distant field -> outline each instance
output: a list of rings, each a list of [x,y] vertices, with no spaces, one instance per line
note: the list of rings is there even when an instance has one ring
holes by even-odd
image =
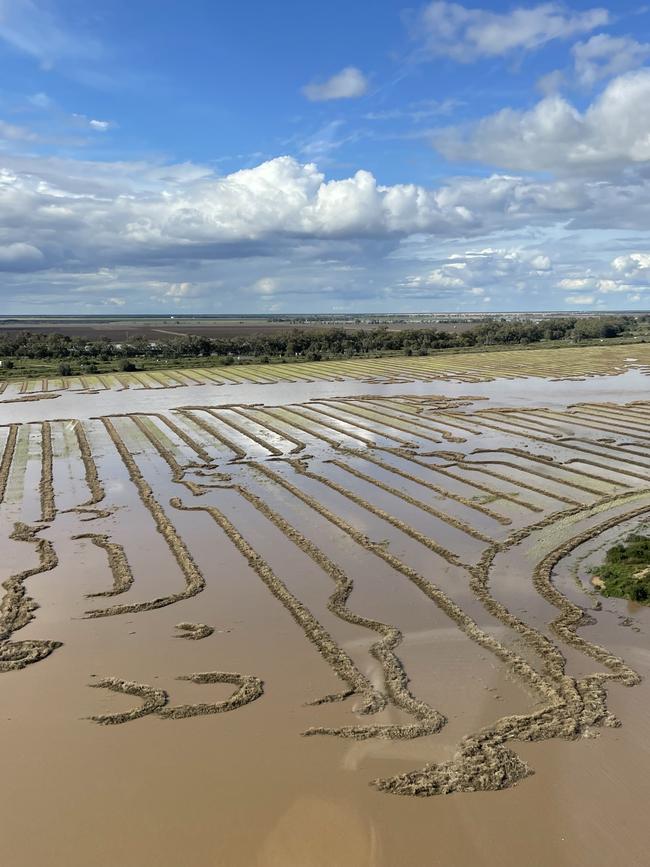
[[[312,319],[305,321],[276,321],[269,319],[227,319],[132,320],[56,319],[28,319],[0,321],[0,335],[17,331],[28,331],[41,334],[62,334],[66,336],[92,339],[105,338],[115,341],[133,339],[140,336],[153,340],[171,336],[193,335],[212,338],[279,334],[293,330],[309,330],[335,327],[352,330],[371,330],[382,326],[391,331],[410,329],[438,328],[455,333],[464,332],[476,326],[477,320],[461,322],[390,320],[375,322],[351,319],[334,321]]]

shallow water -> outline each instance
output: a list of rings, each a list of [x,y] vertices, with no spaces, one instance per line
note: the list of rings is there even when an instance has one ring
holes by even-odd
[[[650,424],[650,405],[624,407],[647,398],[647,377],[638,371],[575,382],[509,379],[483,383],[426,382],[383,385],[348,381],[200,386],[87,394],[64,392],[57,399],[0,405],[3,424],[20,423],[0,515],[3,546],[2,580],[38,565],[37,538],[51,541],[58,564],[24,579],[25,592],[40,606],[11,639],[62,642],[49,656],[19,670],[0,672],[1,861],[16,867],[110,865],[262,867],[441,865],[641,865],[648,862],[643,821],[649,791],[648,680],[626,687],[618,675],[607,683],[608,709],[621,723],[616,729],[575,716],[575,738],[511,739],[507,746],[535,772],[515,785],[418,797],[380,792],[369,783],[452,760],[462,739],[514,714],[526,717],[547,705],[534,679],[560,689],[550,667],[550,648],[574,680],[611,670],[598,655],[599,646],[646,678],[650,673],[650,609],[593,597],[585,566],[650,512]],[[111,676],[165,690],[170,706],[224,702],[236,688],[229,683],[199,684],[176,679],[198,671],[251,675],[264,681],[262,697],[227,712],[169,720],[153,714],[114,725],[99,725],[87,717],[139,708],[142,699],[89,686]],[[389,630],[412,697],[445,716],[441,731],[409,739],[372,736],[360,741],[332,734],[301,735],[312,727],[406,726],[417,721],[390,682],[386,658],[372,649]],[[10,538],[17,520],[37,525],[44,500],[42,420],[81,419],[101,489],[88,511],[92,488],[72,424],[52,424],[54,517],[32,543]],[[134,583],[125,593],[101,597],[114,584],[106,550],[77,534],[94,534],[124,549]],[[594,620],[565,635],[554,627],[566,598]],[[275,409],[294,405],[312,434],[288,424],[289,415],[239,414],[237,407],[256,403]],[[494,540],[500,543],[482,596],[475,567]],[[564,544],[548,587],[532,580],[539,563]],[[199,641],[180,639],[179,622],[210,625],[214,633]],[[366,688],[384,696],[385,707],[372,714],[361,713]],[[587,401],[597,405],[586,428],[569,407]],[[87,609],[154,606],[87,620]],[[449,431],[455,440],[418,438],[427,423]],[[619,405],[614,441],[606,444],[609,401]],[[441,488],[440,492],[390,471],[390,465]],[[475,401],[441,406],[433,397],[475,397]],[[354,693],[340,702],[312,703],[348,688]],[[392,435],[413,442],[411,451],[396,452]],[[211,429],[174,410],[188,405]],[[334,417],[319,416],[307,408],[314,399]],[[373,449],[351,438],[346,431],[377,441]],[[218,437],[232,441],[244,455],[240,460]],[[502,408],[522,409],[509,418],[491,411]],[[380,482],[384,488],[350,473],[350,468]],[[342,580],[352,581],[348,598],[341,597]],[[502,478],[477,471],[492,465]],[[123,414],[139,413],[141,425]]]

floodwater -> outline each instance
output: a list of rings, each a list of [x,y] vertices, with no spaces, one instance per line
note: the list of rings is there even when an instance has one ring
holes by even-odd
[[[650,518],[650,413],[646,376],[636,371],[573,382],[536,379],[375,385],[353,381],[190,387],[91,394],[64,392],[56,399],[0,405],[1,427],[0,514],[5,595],[0,625],[11,642],[59,642],[43,658],[0,673],[0,864],[15,867],[149,867],[405,867],[645,865],[648,859],[644,818],[650,793],[650,608],[595,595],[588,574],[608,546]],[[180,719],[156,711],[103,726],[89,717],[133,712],[145,699],[98,686],[107,677],[165,692],[166,707],[194,708]],[[490,742],[507,730],[506,746],[529,774],[510,780],[502,752],[477,769],[461,746],[480,732]],[[209,671],[262,681],[262,693],[228,706],[238,687],[231,682],[198,683],[178,678]],[[26,626],[10,620],[11,578],[25,570],[20,588],[38,605]],[[201,640],[184,639],[179,623],[204,624],[214,630]],[[397,781],[420,771],[418,797]],[[43,566],[39,538],[48,541],[56,559]],[[587,616],[564,629],[557,621],[581,609]],[[124,574],[97,538],[127,559]],[[21,521],[36,530],[31,539],[16,533]],[[529,728],[544,713],[546,729]],[[603,691],[585,697],[597,680]]]

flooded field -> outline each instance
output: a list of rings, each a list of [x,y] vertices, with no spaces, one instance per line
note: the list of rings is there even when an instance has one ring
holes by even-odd
[[[650,344],[641,344],[481,352],[439,353],[423,357],[400,356],[281,364],[250,364],[176,370],[154,370],[122,373],[92,374],[47,379],[43,378],[0,382],[0,400],[7,402],[52,399],[67,391],[93,393],[109,390],[122,391],[129,389],[143,390],[177,388],[199,385],[263,384],[321,382],[337,382],[353,379],[368,383],[400,383],[442,381],[483,382],[497,378],[512,379],[533,376],[574,380],[597,375],[616,375],[631,369],[650,370]]]
[[[0,532],[4,541],[0,617],[0,760],[4,782],[0,795],[3,862],[15,867],[109,865],[304,867],[426,865],[646,865],[644,816],[649,795],[650,608],[595,595],[588,574],[609,544],[650,518],[650,354],[644,346],[598,348],[313,364],[88,377],[7,386],[0,409]]]

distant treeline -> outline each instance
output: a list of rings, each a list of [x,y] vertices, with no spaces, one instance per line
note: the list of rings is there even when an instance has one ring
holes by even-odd
[[[0,358],[57,359],[99,359],[106,361],[131,357],[169,358],[219,356],[227,363],[239,359],[304,358],[315,360],[325,357],[353,356],[381,352],[401,352],[408,355],[426,354],[431,350],[503,345],[522,345],[547,341],[580,341],[612,338],[624,335],[649,317],[620,316],[564,317],[530,321],[488,320],[460,333],[431,328],[408,329],[391,331],[384,327],[372,330],[332,328],[287,331],[283,333],[220,337],[173,335],[154,340],[146,337],[135,337],[126,342],[116,342],[103,337],[94,339],[27,332],[13,332],[0,335]]]

